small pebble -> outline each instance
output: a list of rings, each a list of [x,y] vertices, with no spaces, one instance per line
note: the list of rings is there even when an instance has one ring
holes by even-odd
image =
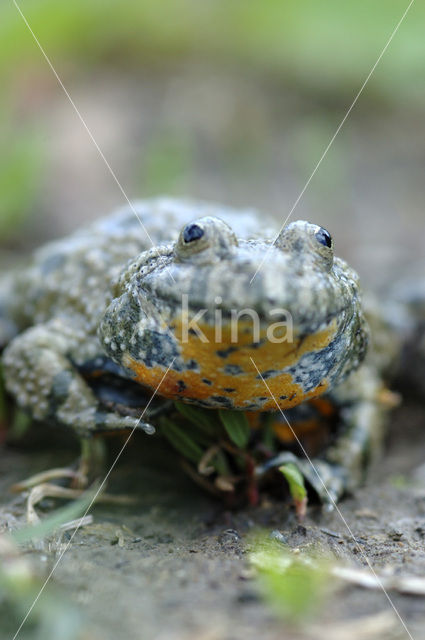
[[[280,543],[285,545],[289,544],[287,539],[279,530],[275,529],[270,532],[269,536],[270,538],[275,540]]]
[[[220,544],[225,545],[227,545],[233,543],[233,544],[239,542],[240,538],[239,534],[236,530],[232,529],[227,529],[223,531],[218,535],[218,540]]]

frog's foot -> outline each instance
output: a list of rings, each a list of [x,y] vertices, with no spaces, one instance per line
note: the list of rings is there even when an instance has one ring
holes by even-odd
[[[50,421],[68,426],[82,436],[87,436],[95,432],[140,429],[151,435],[155,431],[154,427],[140,418],[128,415],[124,416],[114,411],[109,411],[101,405],[95,395],[67,355],[77,346],[74,331],[56,319],[50,323],[33,327],[16,337],[6,349],[3,356],[4,374],[7,389],[15,398],[18,405],[29,412],[36,419]]]
[[[256,473],[257,477],[261,477],[271,470],[279,468],[289,463],[294,465],[311,488],[318,497],[321,503],[328,509],[332,509],[345,492],[347,483],[345,471],[337,465],[330,464],[327,461],[315,458],[311,460],[304,458],[300,458],[289,452],[282,452],[275,456],[256,468]],[[306,508],[306,503],[304,503],[302,508]]]
[[[277,468],[289,462],[295,464],[303,476],[327,509],[333,509],[340,498],[346,493],[351,493],[364,481],[367,469],[380,452],[384,433],[385,417],[389,407],[387,399],[382,397],[382,387],[373,370],[365,369],[358,372],[356,378],[343,384],[330,395],[339,413],[339,423],[337,433],[333,443],[325,449],[321,457],[305,458],[298,458],[290,452],[283,452],[274,457],[257,469],[257,474],[263,474],[270,469]]]
[[[156,431],[154,425],[139,418],[128,415],[124,416],[114,412],[109,412],[97,407],[94,411],[92,409],[70,417],[65,416],[63,422],[76,430],[83,436],[89,433],[115,432],[127,430],[127,431],[138,430],[144,431],[148,435],[153,435]]]

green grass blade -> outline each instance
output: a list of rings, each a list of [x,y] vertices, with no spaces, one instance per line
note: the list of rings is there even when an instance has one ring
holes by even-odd
[[[249,440],[251,431],[246,415],[242,411],[219,410],[219,415],[229,437],[236,446],[242,449],[245,448]]]
[[[197,464],[202,457],[203,451],[193,439],[182,429],[170,420],[164,417],[161,420],[161,434],[166,437],[173,447],[188,459]]]
[[[304,479],[301,473],[294,463],[288,463],[279,467],[279,471],[283,474],[285,478],[288,483],[290,492],[292,497],[296,503],[300,503],[302,501],[307,497],[307,493],[304,482]]]
[[[217,421],[215,418],[215,412],[206,410],[183,403],[179,402],[174,402],[177,411],[193,424],[211,436],[217,435]]]
[[[327,596],[330,582],[329,567],[325,560],[317,560],[313,557],[306,554],[295,556],[289,550],[273,548],[271,544],[258,545],[250,556],[251,562],[258,572],[261,587],[266,600],[270,604],[277,614],[290,623],[300,625],[314,618],[319,612]]]

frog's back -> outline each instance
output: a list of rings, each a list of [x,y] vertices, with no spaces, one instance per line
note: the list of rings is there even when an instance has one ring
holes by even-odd
[[[15,334],[29,326],[47,321],[53,317],[65,316],[84,323],[85,333],[92,334],[96,331],[99,315],[107,303],[110,284],[119,274],[127,262],[144,250],[175,240],[181,227],[192,219],[206,215],[212,215],[220,217],[230,224],[240,237],[253,237],[264,232],[264,215],[260,226],[259,217],[252,210],[242,211],[204,202],[177,200],[163,197],[155,199],[135,202],[81,229],[62,239],[49,243],[36,251],[30,265],[11,274],[0,282],[0,346],[8,342]]]

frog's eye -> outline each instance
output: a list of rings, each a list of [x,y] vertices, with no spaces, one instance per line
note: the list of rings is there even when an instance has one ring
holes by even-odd
[[[204,230],[200,226],[195,223],[187,225],[183,230],[183,241],[187,244],[199,239],[204,235]]]
[[[333,241],[329,232],[323,227],[304,221],[300,220],[292,222],[283,228],[276,240],[276,246],[278,247],[295,260],[299,260],[301,264],[305,266],[312,263],[322,269],[330,270],[333,263]]]
[[[199,263],[211,263],[226,257],[231,253],[232,249],[237,243],[236,238],[232,230],[228,225],[218,218],[208,216],[199,219],[184,226],[175,245],[175,254],[177,258],[183,261],[193,261]]]
[[[333,243],[332,238],[330,234],[327,230],[322,227],[321,227],[316,231],[315,236],[318,242],[324,246],[329,247],[327,248],[332,248]]]

